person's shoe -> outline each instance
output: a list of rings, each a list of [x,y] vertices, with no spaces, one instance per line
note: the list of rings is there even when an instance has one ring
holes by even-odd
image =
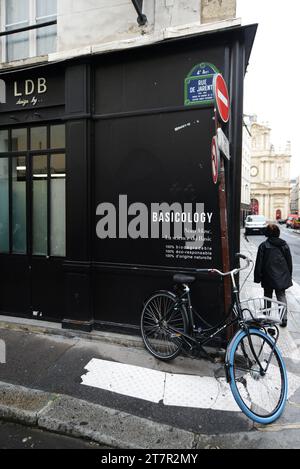
[[[287,327],[287,319],[283,319],[281,324],[279,325],[283,328]]]

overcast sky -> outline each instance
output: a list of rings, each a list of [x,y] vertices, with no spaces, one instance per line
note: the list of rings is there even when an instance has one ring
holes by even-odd
[[[292,167],[291,176],[300,175],[300,130],[299,126],[300,110],[300,100],[298,92],[300,77],[300,69],[299,38],[300,34],[299,13],[299,2],[295,0],[237,0],[237,16],[242,18],[242,24],[259,23],[258,30],[245,80],[245,89],[244,112],[257,114],[259,121],[269,122],[272,132],[271,140],[275,144],[284,144],[289,139],[292,144]]]

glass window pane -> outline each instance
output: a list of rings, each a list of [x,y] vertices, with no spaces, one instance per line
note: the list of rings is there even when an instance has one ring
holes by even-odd
[[[7,158],[0,158],[0,252],[5,253],[9,252],[9,167]]]
[[[6,30],[11,30],[26,26],[29,24],[29,0],[6,0]],[[9,61],[18,60],[29,56],[29,32],[22,32],[24,33],[13,34],[7,37],[7,60]]]
[[[6,24],[9,25],[14,24],[19,22],[28,21],[29,17],[29,0],[6,0]]]
[[[60,125],[55,125],[51,126],[51,131],[50,136],[51,134],[51,140],[50,145],[52,149],[63,148],[65,148],[65,124],[58,124]]]
[[[53,52],[56,52],[57,48],[57,25],[52,25],[50,26],[44,27],[37,30],[37,56],[47,55]],[[52,19],[39,20],[36,22],[42,22],[49,21]]]
[[[7,62],[10,62],[23,59],[29,57],[29,33],[28,31],[20,33],[14,34],[7,36],[7,54],[6,58]],[[23,24],[5,28],[8,30],[15,29],[19,26],[20,27],[26,26],[29,24],[25,23]]]
[[[27,240],[26,233],[26,156],[12,158],[12,226],[13,248],[13,253],[26,254],[26,244]]]
[[[51,156],[51,255],[56,256],[66,256],[66,244],[65,240],[66,234],[66,221],[65,198],[65,180],[66,176],[65,169],[65,155],[63,154]]]
[[[48,16],[52,16],[52,15],[56,16],[57,10],[57,0],[36,0],[36,4],[37,18]]]
[[[37,56],[46,55],[52,52],[56,51],[57,25],[53,25],[43,28],[37,30]],[[57,0],[37,0],[36,6],[37,14],[37,23],[41,23],[55,19],[57,15]]]
[[[12,151],[26,151],[27,149],[27,131],[26,127],[21,129],[13,129],[12,132]]]
[[[47,255],[47,179],[47,156],[45,155],[33,156],[32,160],[33,174],[33,255]]]
[[[8,152],[8,130],[0,130],[0,152]]]
[[[35,127],[31,128],[31,150],[42,150],[47,148],[47,127],[43,126],[45,127]]]

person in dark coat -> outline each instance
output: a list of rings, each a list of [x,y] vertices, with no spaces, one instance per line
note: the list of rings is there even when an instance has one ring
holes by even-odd
[[[280,230],[278,226],[274,224],[270,224],[266,227],[265,234],[267,240],[260,244],[257,255],[254,276],[255,283],[260,283],[264,289],[264,296],[271,299],[275,289],[277,300],[287,304],[285,290],[292,286],[292,274],[293,268],[291,252],[287,243],[280,238]],[[282,328],[287,326],[287,310],[281,324]]]

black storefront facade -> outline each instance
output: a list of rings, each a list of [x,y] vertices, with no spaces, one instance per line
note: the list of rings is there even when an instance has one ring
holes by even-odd
[[[2,72],[0,78],[5,82],[6,102],[0,105],[0,181],[1,201],[0,226],[0,313],[4,315],[62,322],[63,327],[87,330],[102,329],[137,333],[143,300],[157,289],[172,288],[172,275],[175,271],[190,272],[197,268],[222,267],[218,189],[211,180],[211,141],[214,134],[213,108],[211,104],[188,102],[186,83],[190,84],[190,73],[203,63],[211,65],[225,76],[231,97],[231,121],[224,129],[231,142],[231,160],[226,165],[228,213],[231,257],[239,248],[240,190],[243,80],[257,26],[248,26],[168,41],[150,46]],[[151,237],[152,204],[198,205],[203,213],[204,241],[199,249],[186,249],[186,243],[180,240]],[[193,292],[193,299],[202,313],[213,320],[223,315],[223,284],[218,278],[204,276]],[[149,218],[142,229],[139,208],[142,204],[148,211]],[[106,229],[110,224],[110,238],[99,237],[99,225]]]

